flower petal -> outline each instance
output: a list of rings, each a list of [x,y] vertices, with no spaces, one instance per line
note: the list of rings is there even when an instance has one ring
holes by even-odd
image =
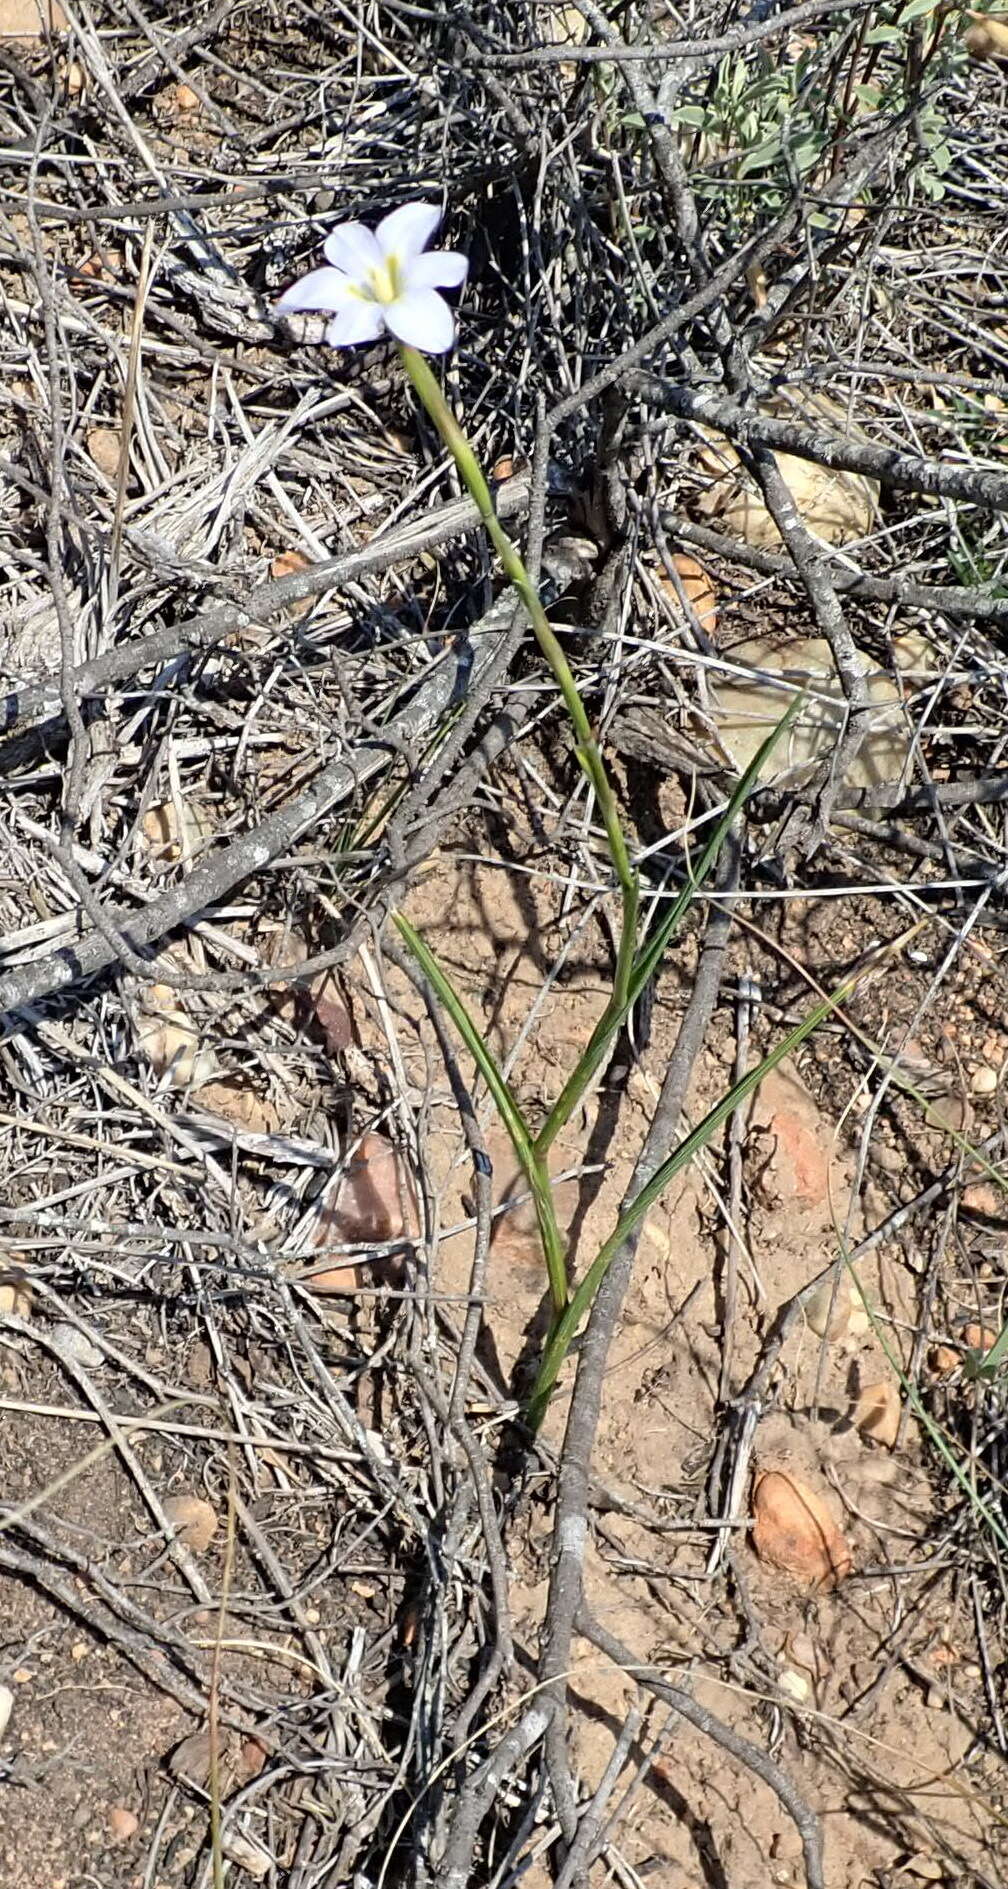
[[[411,288],[382,309],[387,327],[403,343],[429,353],[443,353],[451,347],[455,337],[455,322],[451,311],[440,295],[430,288]]]
[[[405,269],[407,290],[423,288],[455,288],[465,281],[468,270],[468,258],[459,252],[445,251],[434,251],[422,254],[409,260]]]
[[[352,297],[328,325],[326,331],[326,342],[332,347],[350,347],[373,341],[379,338],[385,330],[385,312],[379,304]]]
[[[350,222],[338,226],[329,233],[323,247],[328,262],[354,280],[364,280],[372,269],[381,262],[383,253],[373,232],[360,222]]]
[[[395,255],[405,264],[421,253],[442,220],[442,211],[434,205],[419,202],[405,205],[394,211],[380,222],[376,234],[377,242],[384,257]]]
[[[334,311],[341,309],[354,292],[346,276],[337,268],[320,268],[300,279],[283,292],[276,304],[277,310],[282,313],[317,310]]]

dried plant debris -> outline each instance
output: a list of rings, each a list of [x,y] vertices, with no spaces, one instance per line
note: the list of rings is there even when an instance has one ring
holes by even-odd
[[[224,1872],[268,1883],[699,1882],[1001,1881],[1008,1533],[1004,1361],[1005,781],[1008,110],[998,12],[728,9],[543,5],[205,8],[0,0],[0,463],[1,860],[0,865],[0,1879],[51,1889],[79,1856],[96,1881],[209,1881],[209,1797],[219,1794]],[[744,769],[798,690],[803,707],[733,818],[733,840],[552,1156],[572,1286],[612,1228],[642,1155],[655,1164],[853,968],[877,967],[652,1205],[628,1273],[621,1256],[534,1443],[521,1415],[548,1318],[537,1217],[507,1135],[447,1020],[400,966],[389,911],[407,911],[448,971],[532,1125],[544,1122],[604,1006],[616,915],[601,825],[542,661],[387,339],[362,350],[322,345],[325,316],[276,312],[335,228],[424,201],[468,274],[450,293],[458,340],[436,369],[486,468],[501,521],[541,562],[542,591],[612,774],[652,928],[685,886]]]

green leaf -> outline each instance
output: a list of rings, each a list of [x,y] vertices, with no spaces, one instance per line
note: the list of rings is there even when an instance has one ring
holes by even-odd
[[[870,29],[865,36],[865,45],[880,45],[897,43],[903,40],[904,35],[899,28],[893,25],[882,24]]]
[[[910,0],[900,14],[900,25],[904,26],[919,18],[929,15],[934,12],[939,0]]]
[[[669,942],[716,861],[733,820],[751,790],[773,748],[798,713],[804,697],[797,695],[742,775],[697,864],[650,941],[637,953],[631,966],[624,1001],[618,1001],[615,991],[598,1021],[574,1071],[553,1106],[534,1143],[534,1153],[541,1158],[568,1119],[604,1056],[607,1047],[656,973]]]
[[[747,177],[754,172],[765,168],[780,155],[780,139],[779,135],[765,141],[743,157],[737,168],[737,174],[739,178]]]
[[[529,1404],[528,1421],[533,1430],[539,1427],[558,1376],[583,1317],[590,1308],[609,1267],[625,1240],[635,1231],[672,1180],[695,1158],[732,1113],[795,1048],[839,1005],[847,1000],[859,980],[854,976],[814,1008],[757,1067],[732,1086],[668,1158],[622,1216],[556,1322],[546,1347]]]
[[[636,1002],[656,973],[667,946],[719,855],[725,839],[739,811],[758,780],[763,767],[781,738],[790,727],[804,702],[804,694],[797,694],[737,782],[727,806],[691,875],[672,904],[662,923],[636,959],[630,982],[630,1008]]]
[[[822,147],[820,140],[813,138],[806,138],[793,147],[792,157],[799,174],[803,174],[812,168],[820,156]]]
[[[1008,1322],[1006,1322],[999,1335],[987,1353],[979,1358],[977,1368],[978,1372],[984,1376],[992,1376],[998,1368],[1008,1357]]]
[[[402,914],[394,913],[394,921],[409,950],[454,1023],[483,1078],[506,1129],[534,1201],[554,1307],[558,1314],[566,1304],[568,1296],[564,1250],[556,1220],[549,1177],[533,1146],[532,1136],[517,1100],[464,1003],[422,937]]]

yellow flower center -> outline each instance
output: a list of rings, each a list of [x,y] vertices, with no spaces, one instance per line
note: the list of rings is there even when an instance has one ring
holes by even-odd
[[[368,273],[368,289],[370,298],[382,305],[387,305],[395,301],[403,290],[402,274],[398,258],[394,255],[387,258]]]

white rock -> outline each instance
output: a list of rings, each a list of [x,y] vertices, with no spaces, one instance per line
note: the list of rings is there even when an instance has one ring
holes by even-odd
[[[852,1307],[852,1295],[849,1281],[841,1280],[834,1294],[833,1280],[827,1279],[806,1302],[804,1308],[806,1320],[810,1328],[818,1337],[833,1341],[842,1337],[849,1327]]]
[[[14,1701],[14,1693],[5,1685],[0,1684],[0,1739],[4,1735],[12,1712]]]
[[[811,1686],[808,1676],[793,1668],[785,1668],[778,1674],[778,1684],[781,1690],[799,1703],[807,1703],[811,1695]]]
[[[804,687],[810,692],[802,711],[761,767],[760,780],[769,781],[794,768],[808,768],[832,753],[845,730],[847,706],[826,640],[780,633],[747,641],[726,652],[727,661],[751,674],[711,672],[710,681],[711,708],[720,739],[740,771],[752,760],[799,690]],[[873,787],[899,780],[908,756],[911,721],[902,705],[901,693],[890,674],[860,649],[856,656],[865,680],[868,703],[865,739],[846,776],[851,785]],[[934,666],[930,651],[917,639],[906,638],[897,647],[897,659],[907,688],[912,691]]]

